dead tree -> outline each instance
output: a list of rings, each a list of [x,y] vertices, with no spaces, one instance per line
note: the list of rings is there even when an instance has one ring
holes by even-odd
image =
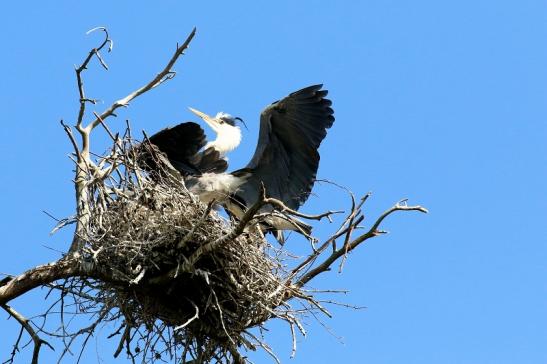
[[[306,335],[300,319],[306,314],[318,312],[330,316],[317,292],[307,288],[310,282],[337,265],[340,271],[349,253],[369,239],[385,233],[380,227],[385,218],[397,211],[428,211],[420,206],[408,206],[404,200],[387,210],[365,229],[362,209],[370,194],[358,200],[349,192],[351,206],[335,233],[325,239],[312,242],[309,255],[295,258],[284,248],[268,242],[256,226],[268,216],[256,212],[267,203],[286,215],[306,219],[330,219],[336,210],[313,216],[290,210],[279,201],[264,196],[238,221],[228,221],[187,191],[180,175],[147,140],[146,135],[139,141],[134,138],[127,123],[122,133],[113,133],[106,122],[116,115],[117,109],[128,106],[131,101],[174,77],[173,67],[192,41],[195,29],[175,51],[165,67],[148,83],[114,103],[101,113],[95,112],[88,122],[87,107],[97,102],[85,94],[83,75],[94,58],[107,70],[103,52],[111,50],[112,43],[106,28],[95,28],[104,33],[104,41],[90,52],[75,72],[79,94],[79,111],[73,126],[60,121],[74,148],[76,215],[59,222],[56,230],[74,223],[75,229],[69,251],[56,261],[31,268],[18,275],[6,277],[0,281],[0,305],[21,327],[6,363],[13,363],[27,335],[33,347],[32,363],[38,363],[40,350],[44,346],[53,347],[46,339],[63,342],[58,359],[75,355],[79,361],[89,338],[106,325],[114,330],[108,337],[119,342],[114,357],[124,353],[133,361],[152,362],[160,359],[178,363],[246,363],[245,353],[260,348],[268,352],[276,362],[280,362],[260,334],[265,323],[274,318],[286,321],[293,338],[293,356],[296,349],[296,332]],[[54,304],[44,310],[41,320],[25,318],[9,302],[38,287],[49,288],[48,296],[56,296]],[[103,155],[97,156],[91,152],[91,137],[96,128],[103,128],[112,140],[112,147]],[[154,179],[139,166],[143,157],[154,158],[159,170]],[[72,328],[70,323],[72,315],[88,315],[92,321],[88,326]],[[56,330],[49,330],[42,322],[55,315]]]

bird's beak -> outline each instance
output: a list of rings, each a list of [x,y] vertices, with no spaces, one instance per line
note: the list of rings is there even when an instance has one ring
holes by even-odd
[[[189,110],[193,113],[198,116],[206,122],[214,131],[218,131],[219,122],[214,118],[200,111],[190,107],[189,106]]]

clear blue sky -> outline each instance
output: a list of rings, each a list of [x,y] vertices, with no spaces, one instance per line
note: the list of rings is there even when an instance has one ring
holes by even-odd
[[[136,130],[154,131],[194,117],[186,110],[189,105],[211,113],[222,110],[244,118],[248,125],[243,146],[230,157],[233,167],[243,167],[254,149],[260,110],[270,102],[309,84],[324,82],[334,104],[336,121],[321,149],[322,160],[319,175],[345,185],[359,195],[373,191],[367,214],[370,219],[402,197],[427,206],[432,213],[399,215],[389,219],[384,227],[392,233],[374,240],[351,255],[343,274],[329,273],[314,284],[318,287],[351,290],[338,300],[368,308],[358,312],[333,307],[334,318],[325,320],[332,334],[309,318],[307,339],[299,338],[297,357],[289,360],[291,342],[288,329],[274,324],[268,338],[285,363],[547,363],[547,189],[547,2],[538,0],[382,1],[345,1],[205,2],[161,1],[99,1],[7,2],[2,8],[0,104],[1,108],[0,183],[1,272],[18,273],[29,267],[55,259],[59,254],[43,246],[65,251],[69,235],[48,236],[53,224],[42,209],[62,218],[74,212],[71,163],[66,156],[72,149],[59,124],[61,118],[73,124],[78,106],[73,68],[100,39],[98,34],[85,36],[87,29],[107,25],[115,42],[113,53],[104,56],[111,69],[104,73],[95,62],[85,79],[89,96],[105,100],[97,112],[151,78],[195,25],[199,33],[177,68],[177,78],[132,103],[111,125],[114,129],[128,117]],[[345,195],[330,187],[318,185],[317,194],[303,209],[307,212],[346,207]],[[0,313],[0,359],[6,359],[18,328]],[[14,301],[13,305],[28,315],[43,308],[42,292]],[[111,363],[114,344],[98,339],[98,350],[104,363]],[[91,343],[83,363],[97,363],[96,342]],[[335,226],[317,228],[318,236],[326,236]],[[106,138],[98,138],[95,151],[105,150]],[[57,355],[43,348],[45,363]],[[260,355],[253,355],[258,363],[266,359]]]

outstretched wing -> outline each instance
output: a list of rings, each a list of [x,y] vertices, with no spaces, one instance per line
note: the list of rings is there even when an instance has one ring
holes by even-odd
[[[192,175],[198,175],[209,172],[219,173],[224,172],[227,168],[227,162],[221,158],[218,152],[211,148],[201,152],[199,151],[206,145],[206,139],[204,131],[198,124],[192,122],[180,123],[174,127],[164,129],[149,138],[150,142],[166,155],[170,162],[183,176]]]
[[[314,85],[295,92],[265,108],[261,113],[259,137],[257,147],[253,156],[246,168],[233,172],[234,175],[244,178],[245,182],[241,184],[235,194],[237,199],[243,200],[247,206],[257,200],[262,182],[268,196],[279,199],[292,209],[296,209],[307,200],[315,181],[320,157],[317,151],[327,132],[334,122],[334,118],[330,100],[326,99],[327,90],[321,90],[322,85]]]

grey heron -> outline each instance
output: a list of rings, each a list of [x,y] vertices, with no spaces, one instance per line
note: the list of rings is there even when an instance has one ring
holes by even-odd
[[[306,201],[314,184],[320,158],[318,149],[327,132],[334,122],[334,118],[330,100],[326,99],[327,90],[322,90],[322,85],[313,85],[292,93],[284,98],[269,105],[261,112],[258,142],[253,156],[247,166],[230,173],[226,173],[227,165],[226,154],[237,147],[241,140],[241,131],[235,122],[243,120],[224,113],[219,113],[214,117],[197,110],[190,108],[192,112],[204,120],[216,132],[216,139],[206,143],[203,129],[193,122],[182,123],[172,128],[165,129],[150,137],[150,142],[166,155],[173,166],[183,175],[185,183],[189,191],[199,196],[202,201],[206,203],[213,201],[222,206],[232,215],[239,219],[259,198],[263,185],[268,197],[278,199],[291,209],[296,210]],[[288,219],[281,214],[273,213],[266,222],[270,231],[293,230],[309,234],[312,228],[303,222],[295,219]],[[272,212],[273,208],[265,205],[260,212]]]

